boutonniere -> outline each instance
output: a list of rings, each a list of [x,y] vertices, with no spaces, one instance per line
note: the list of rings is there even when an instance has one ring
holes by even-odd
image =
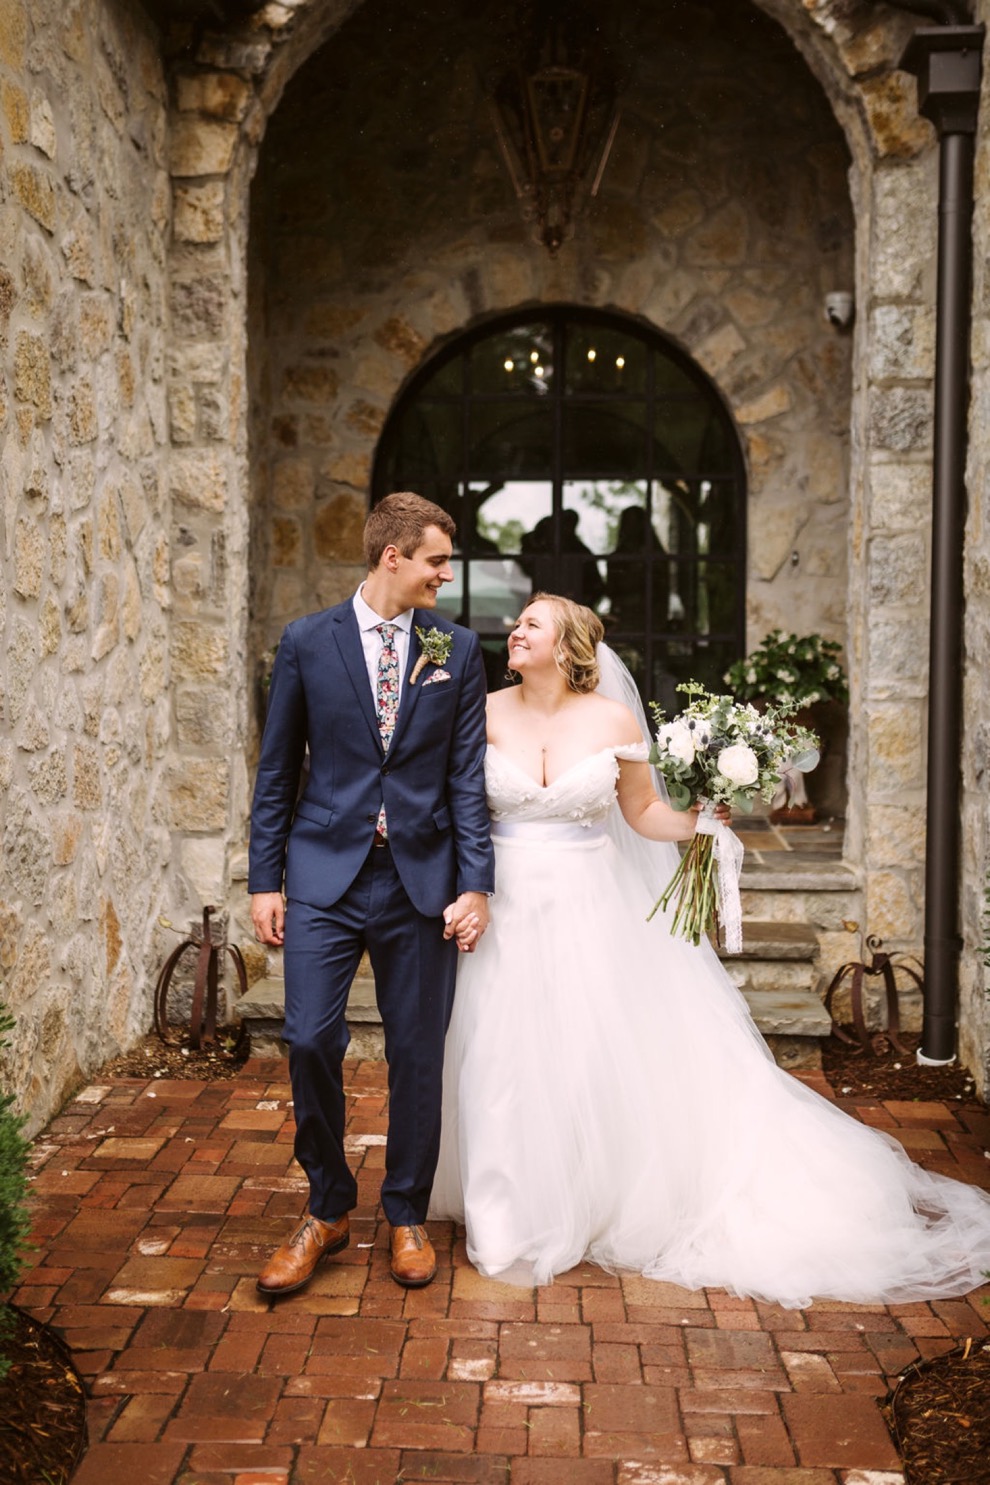
[[[453,634],[432,627],[427,631],[419,626],[415,626],[415,632],[420,645],[420,652],[410,677],[410,684],[414,684],[428,662],[442,667],[450,656],[453,640]]]

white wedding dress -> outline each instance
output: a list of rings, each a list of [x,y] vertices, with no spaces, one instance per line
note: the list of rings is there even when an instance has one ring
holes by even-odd
[[[485,767],[496,854],[496,890],[488,929],[474,955],[462,956],[446,1051],[442,1145],[430,1216],[465,1221],[469,1258],[483,1273],[519,1283],[546,1283],[586,1258],[612,1270],[632,1270],[693,1289],[712,1286],[794,1307],[818,1297],[864,1302],[894,1302],[960,1294],[979,1286],[990,1265],[990,1196],[915,1166],[892,1138],[864,1127],[778,1068],[712,949],[672,938],[661,915],[646,923],[655,895],[610,839],[604,824],[614,804],[620,757],[645,758],[646,746],[607,749],[582,761],[544,789],[491,746]]]

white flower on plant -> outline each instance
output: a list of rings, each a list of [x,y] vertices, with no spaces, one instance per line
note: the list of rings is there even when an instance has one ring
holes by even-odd
[[[719,754],[717,760],[717,770],[724,778],[737,787],[744,787],[754,784],[759,776],[759,764],[755,752],[748,745],[736,744],[723,749]]]
[[[755,684],[757,679],[756,670],[752,667],[748,667],[745,674],[746,683],[751,685]]]
[[[776,672],[778,679],[787,684],[792,684],[796,678],[792,671],[781,669]]]
[[[695,745],[691,729],[682,720],[676,720],[662,726],[657,737],[660,744],[671,756],[689,765],[695,761]]]

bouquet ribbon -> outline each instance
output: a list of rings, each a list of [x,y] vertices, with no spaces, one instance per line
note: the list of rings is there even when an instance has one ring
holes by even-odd
[[[714,805],[706,801],[697,823],[696,833],[713,837],[713,851],[717,867],[718,919],[724,935],[726,949],[731,953],[740,953],[743,945],[742,928],[742,914],[739,884],[744,852],[744,846],[735,833],[726,825],[714,817]]]

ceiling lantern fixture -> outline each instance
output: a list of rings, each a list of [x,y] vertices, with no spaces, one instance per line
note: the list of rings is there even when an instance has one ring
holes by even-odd
[[[607,63],[600,22],[579,5],[561,0],[531,0],[521,7],[518,56],[492,83],[489,100],[497,140],[525,220],[533,225],[533,236],[554,256],[564,241],[573,235],[575,220],[589,199],[597,196],[619,124],[618,83]]]

